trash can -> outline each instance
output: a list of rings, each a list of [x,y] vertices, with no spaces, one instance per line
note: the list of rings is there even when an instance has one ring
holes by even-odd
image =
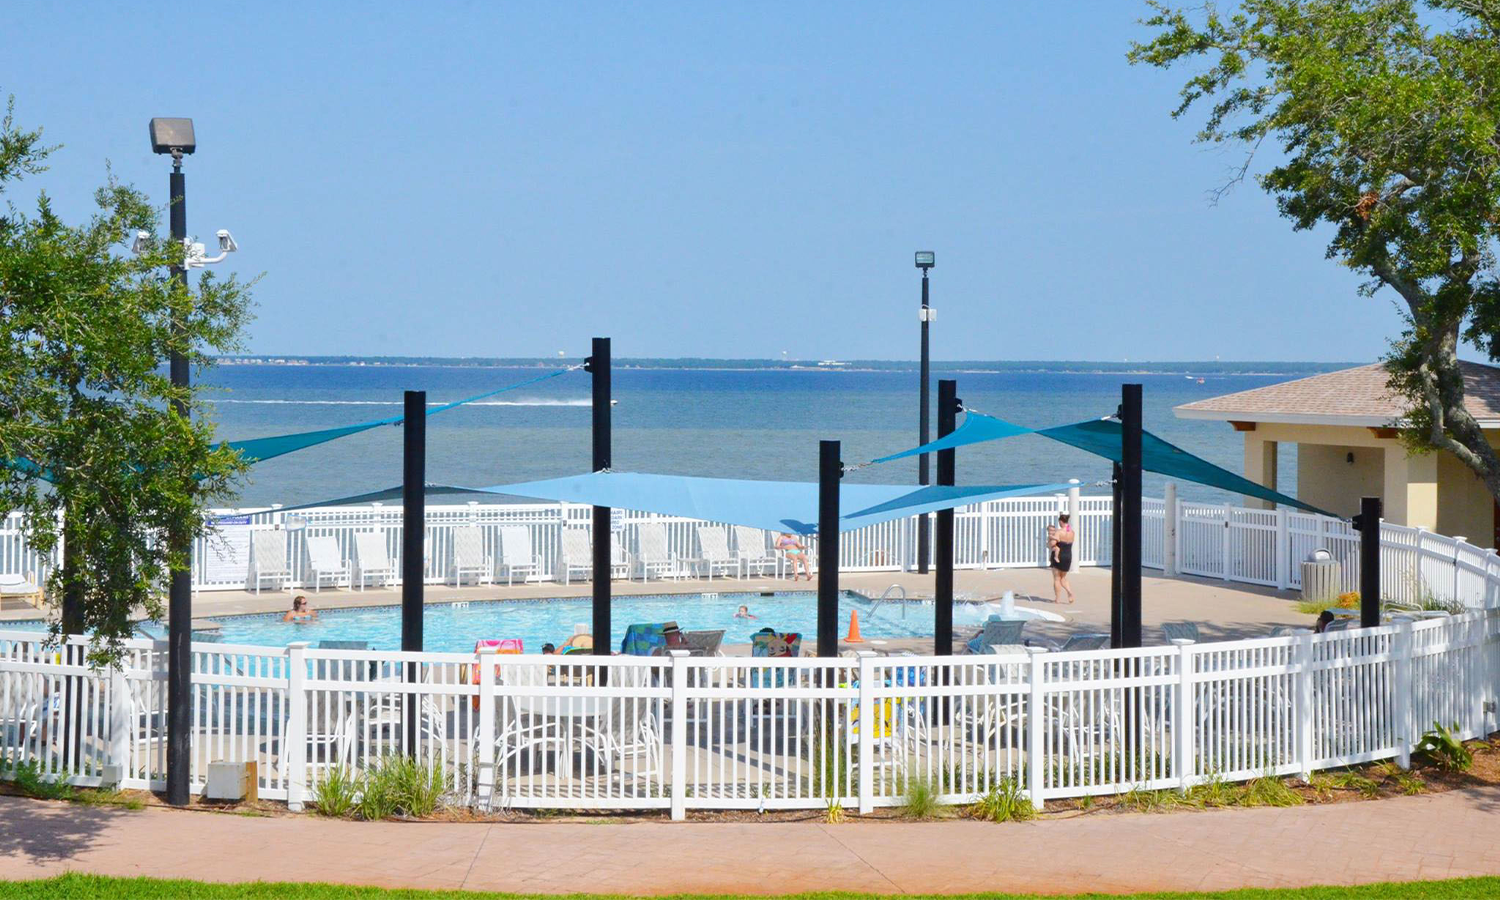
[[[1335,600],[1341,594],[1342,580],[1342,566],[1330,551],[1321,548],[1313,551],[1301,565],[1301,592],[1304,600],[1322,602]]]

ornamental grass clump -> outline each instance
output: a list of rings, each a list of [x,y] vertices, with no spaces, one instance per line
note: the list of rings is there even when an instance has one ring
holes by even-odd
[[[929,819],[937,817],[943,809],[938,799],[937,789],[932,782],[921,778],[908,778],[900,810],[902,817],[917,819]]]
[[[399,815],[414,818],[429,818],[442,807],[448,784],[441,767],[425,765],[408,756],[387,756],[376,761],[369,769],[356,776],[343,766],[333,767],[314,789],[314,800],[318,814],[330,817],[353,817],[373,821]]]
[[[991,787],[989,791],[979,796],[968,810],[971,817],[994,822],[1025,821],[1035,818],[1037,814],[1035,807],[1014,779],[1007,777],[1001,779]]]

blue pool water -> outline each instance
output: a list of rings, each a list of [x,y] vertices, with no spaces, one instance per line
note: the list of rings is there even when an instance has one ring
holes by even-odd
[[[615,597],[612,606],[612,647],[617,648],[629,624],[674,621],[684,630],[726,630],[725,644],[748,644],[753,633],[765,627],[803,633],[805,647],[811,648],[816,639],[816,595],[812,592],[778,592],[768,597],[758,593],[690,594]],[[527,652],[539,652],[544,642],[561,643],[573,633],[575,624],[592,622],[590,598],[473,602],[469,604],[428,604],[424,614],[424,641],[427,651],[470,652],[478,639],[522,638]],[[317,622],[294,625],[281,621],[281,614],[217,617],[225,643],[282,646],[295,641],[366,640],[374,650],[400,650],[400,608],[390,606],[319,611]],[[932,634],[931,606],[914,605],[903,611],[901,604],[888,604],[870,615],[871,600],[846,592],[840,597],[840,634],[845,633],[850,613],[858,609],[865,638],[915,637]],[[734,619],[738,606],[746,604],[757,619]]]

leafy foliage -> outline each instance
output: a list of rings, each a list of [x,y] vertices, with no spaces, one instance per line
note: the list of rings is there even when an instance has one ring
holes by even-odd
[[[31,545],[45,555],[64,542],[65,565],[46,575],[49,598],[70,597],[68,630],[97,635],[90,660],[99,665],[116,659],[121,639],[130,636],[132,609],[162,615],[161,590],[170,569],[187,566],[186,556],[173,550],[206,531],[205,509],[229,497],[232,482],[245,466],[233,450],[214,447],[212,422],[194,412],[201,389],[173,387],[163,362],[176,351],[197,369],[211,365],[214,354],[236,349],[250,301],[247,284],[203,274],[195,291],[164,275],[185,253],[178,243],[152,237],[138,256],[123,245],[139,231],[158,233],[158,215],[144,194],[111,178],[94,196],[97,212],[79,226],[64,223],[46,192],[37,193],[34,213],[24,213],[9,198],[0,223],[0,508],[25,513]],[[9,191],[25,176],[42,173],[52,148],[42,144],[40,130],[27,130],[14,123],[12,100],[0,125],[0,192]]]
[[[1262,143],[1272,139],[1282,153],[1257,179],[1298,231],[1331,225],[1327,256],[1368,277],[1367,294],[1386,287],[1398,294],[1407,325],[1385,360],[1392,392],[1408,401],[1403,437],[1414,450],[1448,449],[1484,479],[1491,492],[1500,497],[1500,459],[1463,403],[1464,383],[1456,352],[1462,339],[1500,360],[1500,277],[1494,249],[1500,229],[1500,4],[1493,0],[1243,0],[1227,12],[1214,3],[1181,9],[1154,2],[1146,24],[1156,36],[1131,48],[1130,61],[1165,68],[1191,60],[1205,65],[1184,84],[1174,118],[1206,105],[1208,111],[1198,141],[1244,146],[1248,152],[1221,194],[1246,176]]]
[[[1036,810],[1030,799],[1026,797],[1018,782],[1006,776],[994,784],[988,792],[978,797],[969,811],[972,817],[995,822],[1022,821],[1031,820],[1037,816]]]
[[[1462,772],[1471,768],[1473,764],[1473,752],[1455,737],[1454,732],[1458,730],[1457,722],[1451,728],[1446,728],[1438,722],[1434,720],[1433,729],[1424,734],[1414,749],[1416,753],[1431,761],[1436,766],[1447,771]]]

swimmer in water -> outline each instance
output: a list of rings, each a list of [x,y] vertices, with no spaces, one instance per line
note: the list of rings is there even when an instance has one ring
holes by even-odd
[[[734,616],[735,619],[756,619],[758,617],[750,613],[747,606],[741,604]]]
[[[298,595],[294,598],[292,608],[283,617],[283,622],[310,622],[316,620],[317,616],[316,612],[309,607],[306,597],[302,595]]]

